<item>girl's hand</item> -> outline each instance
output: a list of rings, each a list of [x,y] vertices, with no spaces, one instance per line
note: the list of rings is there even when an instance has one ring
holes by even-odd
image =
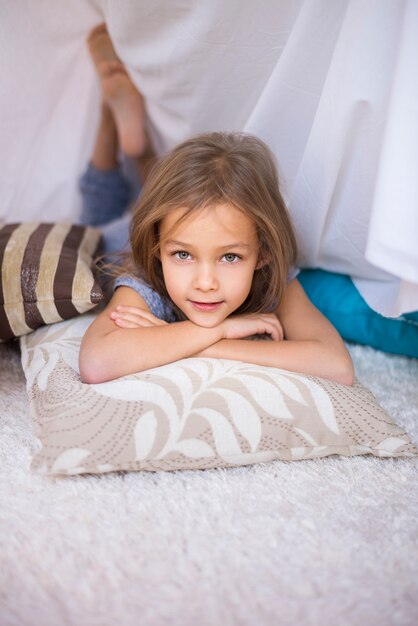
[[[153,315],[150,311],[136,307],[119,305],[115,310],[110,313],[110,317],[119,328],[136,328],[143,327],[162,326],[168,323]]]
[[[223,339],[240,339],[254,335],[261,334],[267,334],[271,336],[272,340],[279,341],[283,340],[284,336],[282,325],[277,317],[274,313],[262,313],[258,314],[253,314],[233,316],[226,318],[222,323]]]

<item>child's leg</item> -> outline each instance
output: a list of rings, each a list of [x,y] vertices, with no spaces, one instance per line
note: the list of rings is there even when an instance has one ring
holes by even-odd
[[[131,157],[140,157],[147,148],[147,140],[145,128],[145,111],[143,98],[131,80],[127,71],[117,56],[105,25],[101,24],[91,31],[87,41],[91,57],[95,66],[101,84],[103,99],[113,114],[120,148],[123,153]]]
[[[80,218],[81,223],[96,226],[106,224],[121,217],[126,210],[131,199],[131,191],[129,183],[119,168],[118,157],[118,143],[115,123],[111,111],[104,102],[101,108],[101,116],[91,161],[81,179],[79,184],[82,200],[82,210]]]
[[[118,157],[119,153],[119,147],[116,127],[113,115],[107,104],[102,101],[101,110],[101,114],[93,152],[91,159],[91,164],[98,170],[107,171],[117,169],[119,165]]]
[[[89,50],[97,71],[102,90],[102,99],[101,116],[92,156],[88,169],[80,180],[80,189],[82,193],[82,223],[93,225],[106,225],[103,231],[106,254],[123,248],[128,241],[129,217],[123,215],[133,198],[130,184],[120,169],[118,157],[121,151],[133,158],[142,181],[152,155],[145,131],[145,114],[142,97],[133,84],[115,52],[105,26],[100,24],[90,34],[88,38]]]

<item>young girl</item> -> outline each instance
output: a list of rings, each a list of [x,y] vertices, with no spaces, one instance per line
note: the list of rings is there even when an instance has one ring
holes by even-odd
[[[131,257],[129,272],[115,281],[114,295],[86,332],[80,350],[80,374],[85,383],[99,383],[189,357],[207,357],[231,359],[290,370],[327,378],[348,385],[353,384],[353,366],[345,345],[334,328],[309,301],[295,275],[296,242],[290,220],[279,190],[275,162],[267,146],[255,137],[240,134],[212,133],[195,137],[181,144],[154,166],[148,176],[133,214],[130,233]],[[248,341],[252,335],[268,335],[272,341]]]

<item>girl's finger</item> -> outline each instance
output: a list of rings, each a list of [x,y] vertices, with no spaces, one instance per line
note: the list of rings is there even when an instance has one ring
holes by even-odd
[[[138,324],[131,321],[120,318],[116,318],[114,321],[117,326],[121,328],[131,329],[140,327],[143,325],[138,325]]]
[[[272,340],[277,341],[278,341],[278,333],[276,328],[272,327],[266,329],[267,334],[269,334]]]
[[[277,341],[278,341],[282,340],[284,335],[282,326],[280,322],[276,316],[271,316],[273,317],[268,316],[266,320],[273,332],[268,334],[271,334],[272,338]]]
[[[148,310],[137,307],[127,306],[123,305],[119,305],[115,308],[116,312],[130,313],[140,315],[146,317],[156,317]]]
[[[277,341],[281,340],[283,337],[282,329],[280,324],[273,324],[272,327],[273,331],[272,336],[273,339]]]
[[[123,320],[131,323],[135,325],[131,327],[136,327],[138,328],[143,327],[162,326],[168,323],[153,316],[150,318],[141,315],[137,315],[119,312],[111,312],[110,317],[115,323],[117,319],[118,320]]]
[[[282,338],[282,332],[281,325],[274,323],[272,323],[268,325],[269,330],[267,331],[270,335],[272,339],[276,341],[280,341]]]
[[[120,305],[116,307],[115,312],[119,314],[123,313],[124,314],[126,313],[141,316],[139,317],[144,318],[156,323],[163,322],[148,310],[147,310],[136,307],[124,306],[125,305]]]
[[[139,316],[130,315],[126,314],[116,314],[113,316],[111,316],[114,322],[120,321],[124,321],[124,322],[133,324],[137,327],[149,327],[155,325],[151,321],[146,319]]]
[[[116,318],[118,317],[126,319],[143,319],[149,321],[151,320],[146,316],[142,315],[138,310],[137,312],[119,311],[113,311],[109,314],[111,318]]]

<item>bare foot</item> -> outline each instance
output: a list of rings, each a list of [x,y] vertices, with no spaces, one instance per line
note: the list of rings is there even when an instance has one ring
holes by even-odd
[[[91,57],[97,69],[98,64],[104,61],[110,62],[115,61],[120,61],[115,51],[105,23],[101,23],[91,30],[87,39],[87,43]]]
[[[145,111],[143,98],[131,80],[124,66],[118,58],[106,28],[105,24],[101,24],[92,30],[87,39],[89,50],[101,83],[103,101],[110,109],[114,117],[120,149],[127,155],[131,157],[139,157],[146,151],[148,144],[145,128]]]

